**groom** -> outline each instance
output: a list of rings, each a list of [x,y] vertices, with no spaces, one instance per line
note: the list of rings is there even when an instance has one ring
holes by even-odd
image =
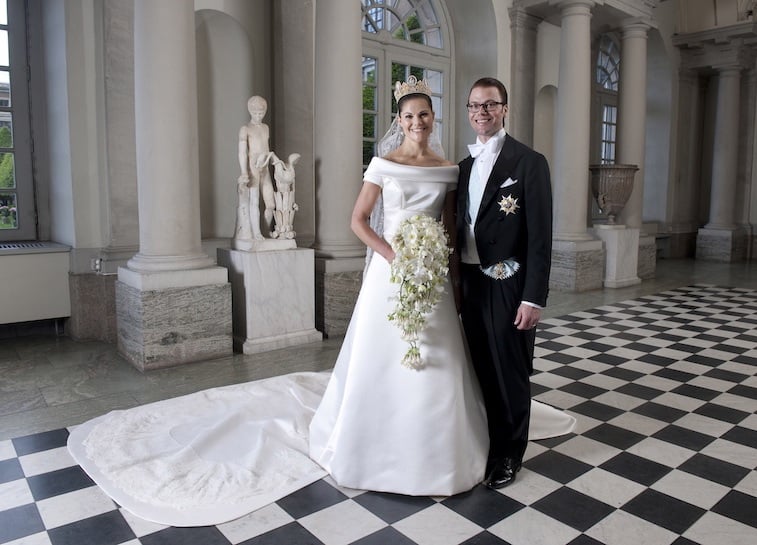
[[[551,258],[552,218],[552,199],[548,164],[543,156],[505,133],[504,123],[508,110],[506,88],[495,78],[482,78],[474,83],[469,93],[467,106],[469,121],[478,136],[477,142],[469,147],[471,155],[460,162],[457,214],[457,239],[459,248],[461,292],[461,316],[475,369],[482,389],[487,412],[490,441],[489,459],[484,484],[491,488],[500,488],[511,484],[520,468],[527,444],[530,410],[530,375],[533,370],[535,330],[547,297]]]

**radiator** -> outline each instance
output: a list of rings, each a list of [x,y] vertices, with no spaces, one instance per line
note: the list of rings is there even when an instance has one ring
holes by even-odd
[[[41,242],[21,242],[19,243],[0,243],[0,324],[5,324],[55,318],[70,317],[69,268],[69,247],[55,243]]]

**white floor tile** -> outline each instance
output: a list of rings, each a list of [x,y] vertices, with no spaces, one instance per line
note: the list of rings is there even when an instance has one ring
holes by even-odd
[[[394,524],[393,527],[420,545],[456,545],[483,531],[483,529],[469,520],[440,504],[437,504],[408,517]]]
[[[684,537],[702,545],[754,545],[757,541],[757,530],[754,528],[715,513],[707,512],[696,522],[688,529],[683,534]]]
[[[621,545],[637,545],[641,544],[668,545],[672,543],[678,538],[677,534],[621,510],[617,510],[585,532],[589,536],[604,544]],[[720,544],[725,545],[726,541]]]
[[[599,468],[595,468],[570,482],[569,487],[595,499],[599,500],[614,507],[619,508],[647,488],[644,486],[604,470]]]
[[[345,545],[379,530],[388,525],[383,521],[353,501],[347,500],[302,518],[298,522],[321,541],[330,545]]]
[[[233,543],[241,543],[252,538],[290,523],[295,519],[276,504],[271,504],[256,511],[233,521],[219,525],[218,528],[224,535],[228,539]]]
[[[517,544],[565,545],[580,535],[578,531],[566,525],[531,508],[527,507],[506,518],[489,528],[489,532],[509,543]]]
[[[709,510],[729,492],[730,488],[682,471],[674,470],[650,486],[651,488],[658,491],[696,506]]]
[[[37,502],[38,509],[47,529],[49,529],[111,511],[117,508],[116,504],[97,486],[87,488],[45,499]]]

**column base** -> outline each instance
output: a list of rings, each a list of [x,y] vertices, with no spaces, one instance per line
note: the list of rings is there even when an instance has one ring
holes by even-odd
[[[316,281],[318,298],[316,300],[316,327],[323,332],[326,337],[337,337],[345,334],[357,299],[362,282],[365,260],[361,258],[316,258]]]
[[[603,284],[603,274],[605,258],[602,240],[572,241],[553,240],[552,249],[552,264],[550,278],[550,288],[560,291],[570,291],[581,292],[601,288]]]
[[[137,273],[121,267],[116,285],[116,307],[119,353],[141,371],[150,370],[232,355],[231,287],[227,281],[225,268],[213,267],[206,269],[153,273]]]
[[[748,238],[745,230],[740,228],[734,229],[724,229],[700,228],[697,233],[696,246],[696,258],[704,261],[708,261],[729,263],[743,261],[746,257],[747,242]]]
[[[658,250],[657,240],[655,235],[647,235],[641,234],[639,239],[637,275],[642,281],[656,277],[656,265]]]
[[[322,340],[322,334],[315,329],[314,257],[313,249],[296,248],[282,251],[249,251],[217,249],[218,264],[228,268],[232,292],[234,349],[245,354],[254,354]]]
[[[637,275],[638,268],[639,240],[640,229],[628,228],[624,225],[596,224],[593,229],[594,234],[605,243],[605,273],[603,281],[604,286],[608,288],[619,288],[638,284],[642,282]]]

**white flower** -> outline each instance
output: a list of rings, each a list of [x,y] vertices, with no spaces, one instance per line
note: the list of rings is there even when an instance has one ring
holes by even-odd
[[[400,284],[394,310],[387,317],[400,328],[402,338],[409,342],[410,346],[401,363],[410,368],[418,370],[424,367],[418,344],[419,336],[426,323],[426,316],[441,299],[448,270],[449,256],[448,238],[443,226],[439,221],[429,216],[415,215],[403,221],[392,240],[395,257],[391,265],[390,281]]]

